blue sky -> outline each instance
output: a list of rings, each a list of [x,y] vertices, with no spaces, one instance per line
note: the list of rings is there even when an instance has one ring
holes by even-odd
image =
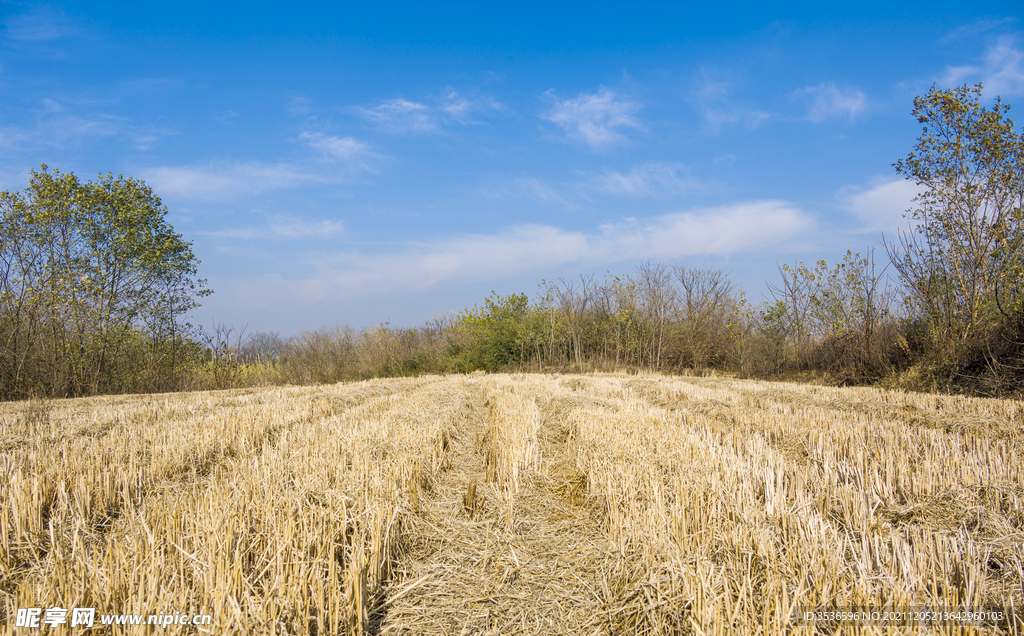
[[[143,179],[162,197],[174,228],[192,242],[214,293],[193,318],[290,333],[327,324],[416,326],[438,313],[461,310],[493,292],[534,294],[542,278],[631,273],[643,259],[724,268],[758,301],[779,261],[836,259],[849,248],[862,250],[901,226],[915,188],[897,177],[890,164],[909,153],[920,128],[910,115],[914,96],[941,87],[984,81],[986,96],[1020,104],[1024,95],[1024,28],[1018,3],[988,2],[982,12],[962,3],[863,3],[851,11],[811,4],[780,9],[751,4],[647,5],[584,3],[310,5],[97,3],[37,4],[0,1],[0,189],[21,189],[41,162],[86,178],[111,171]]]

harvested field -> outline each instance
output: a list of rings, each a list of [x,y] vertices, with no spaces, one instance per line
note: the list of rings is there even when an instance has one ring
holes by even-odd
[[[14,625],[18,607],[95,607],[98,613],[211,614],[212,626],[173,626],[156,632],[238,634],[999,634],[1024,634],[1024,468],[1024,404],[1011,401],[710,378],[615,375],[477,375],[383,380],[338,385],[2,404],[0,412],[0,623],[5,633],[36,633]],[[976,626],[798,626],[791,619],[800,609],[858,607],[997,607],[1005,619]],[[151,633],[154,627],[121,627],[106,633]]]

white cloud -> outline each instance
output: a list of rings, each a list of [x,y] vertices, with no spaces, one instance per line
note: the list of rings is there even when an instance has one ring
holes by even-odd
[[[305,170],[293,164],[284,163],[270,164],[259,162],[242,162],[230,164],[219,164],[212,162],[204,165],[151,167],[142,171],[142,178],[163,196],[171,196],[189,199],[230,199],[242,195],[259,193],[280,189],[327,182],[322,175]]]
[[[863,225],[859,231],[864,232],[894,232],[899,229],[907,227],[908,219],[903,218],[903,214],[913,206],[913,201],[918,193],[918,188],[913,182],[903,179],[894,180],[884,179],[877,179],[866,186],[849,186],[840,190],[837,194],[841,207],[856,216]]]
[[[584,142],[590,146],[592,150],[599,150],[628,141],[627,137],[618,131],[623,128],[643,129],[643,125],[635,116],[642,106],[638,103],[621,98],[615,93],[602,86],[595,95],[581,94],[578,98],[561,100],[556,97],[552,88],[544,94],[545,98],[552,102],[552,107],[540,116],[562,127],[570,138]]]
[[[369,148],[366,144],[352,137],[344,137],[326,136],[319,133],[304,132],[298,137],[314,148],[321,151],[327,156],[333,159],[338,159],[346,161],[351,161],[357,158],[368,154]]]
[[[395,98],[381,103],[372,107],[359,107],[355,109],[356,113],[376,127],[388,132],[399,134],[410,133],[425,133],[434,132],[437,128],[432,116],[430,107],[425,104],[411,101],[400,98]]]
[[[331,238],[341,235],[345,229],[343,221],[324,220],[311,222],[295,217],[275,217],[270,224],[270,229],[274,235],[286,238],[301,238],[306,237]]]
[[[703,186],[697,181],[690,177],[685,166],[679,163],[668,162],[664,163],[647,163],[633,168],[630,172],[625,174],[610,170],[595,178],[595,185],[599,191],[617,195],[651,198],[661,198],[697,190]]]
[[[37,154],[43,148],[49,147],[64,150],[101,138],[120,138],[139,148],[147,148],[164,137],[175,133],[169,130],[137,124],[126,118],[104,113],[84,112],[70,108],[65,104],[46,97],[33,112],[35,120],[32,125],[25,126],[11,125],[0,127],[0,149],[27,152]]]
[[[980,65],[949,66],[938,83],[948,87],[981,81],[985,88],[985,94],[1007,98],[1024,94],[1024,51],[1017,47],[1015,37],[1008,35],[1002,35],[989,44]]]
[[[985,59],[985,71],[983,77],[983,81],[987,89],[997,95],[1009,97],[1024,94],[1024,51],[1016,47],[1013,40],[1009,36],[1004,36],[988,49]]]
[[[705,185],[690,176],[684,164],[673,162],[654,162],[637,165],[626,173],[608,169],[599,174],[582,173],[583,179],[575,182],[555,184],[535,177],[520,177],[504,179],[477,189],[480,194],[489,199],[526,198],[553,204],[568,210],[578,210],[583,202],[592,201],[596,195],[608,195],[655,199],[666,199],[676,195],[702,190]]]
[[[445,126],[454,123],[462,125],[468,125],[480,123],[473,118],[473,114],[485,114],[490,111],[503,111],[505,106],[491,98],[474,93],[468,95],[457,91],[451,87],[447,87],[439,93],[429,96],[426,102],[411,101],[403,98],[396,98],[382,101],[372,106],[353,107],[352,112],[380,130],[393,134],[426,133],[437,133]]]
[[[330,220],[308,221],[299,217],[279,215],[270,216],[268,224],[263,228],[239,228],[195,233],[197,234],[222,238],[249,239],[280,239],[313,238],[324,239],[333,238],[342,234],[344,230],[344,223],[340,221]]]
[[[602,226],[602,235],[595,252],[606,254],[611,261],[643,258],[670,259],[693,255],[723,255],[747,252],[774,251],[780,243],[811,230],[812,221],[795,207],[782,201],[769,200],[751,202],[690,212],[669,214],[653,218],[644,222],[632,221]],[[598,258],[599,263],[606,258]]]
[[[513,187],[535,198],[549,203],[553,203],[568,209],[575,209],[579,207],[545,181],[535,178],[521,178],[513,180]]]
[[[475,112],[482,113],[489,111],[501,111],[505,109],[504,105],[491,98],[477,95],[469,96],[459,92],[448,86],[442,93],[437,110],[449,119],[457,123],[465,125],[480,123],[472,119],[471,114]]]
[[[839,87],[830,81],[816,86],[805,87],[790,93],[791,98],[807,102],[808,108],[807,116],[810,121],[817,122],[822,122],[829,118],[842,117],[851,119],[863,110],[866,104],[866,96],[858,87]]]
[[[442,97],[443,101],[439,109],[445,112],[453,120],[460,123],[469,123],[468,115],[474,108],[474,103],[469,99],[449,87],[443,92]]]
[[[580,208],[564,192],[565,188],[557,188],[546,181],[532,177],[517,177],[495,185],[491,185],[479,188],[480,194],[489,199],[499,199],[509,197],[525,197],[555,204],[566,209],[574,210]]]
[[[713,131],[725,125],[739,124],[752,129],[761,126],[771,118],[771,114],[750,106],[733,97],[739,83],[719,72],[708,69],[703,69],[691,99],[692,103]]]
[[[739,253],[776,253],[781,245],[814,230],[813,221],[799,209],[782,201],[756,201],[729,206],[668,214],[645,219],[630,219],[603,225],[591,232],[569,231],[549,225],[519,225],[495,234],[464,235],[430,242],[408,244],[404,250],[380,254],[342,253],[316,259],[314,276],[289,282],[276,274],[243,284],[239,289],[262,288],[260,295],[268,304],[289,301],[306,304],[330,297],[354,297],[362,294],[397,289],[423,290],[448,281],[499,281],[549,271],[566,264],[597,266],[638,259],[677,259],[697,255],[723,255]],[[254,302],[244,292],[239,297]]]
[[[373,171],[367,162],[374,157],[367,145],[351,137],[337,137],[305,132],[298,137],[320,156],[292,162],[266,163],[257,161],[226,163],[213,162],[197,165],[151,167],[142,171],[142,176],[160,195],[201,200],[221,200],[282,189],[309,186],[352,183],[365,173]]]

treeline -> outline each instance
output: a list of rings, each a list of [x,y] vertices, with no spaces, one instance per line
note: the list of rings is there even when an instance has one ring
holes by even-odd
[[[770,300],[753,307],[723,271],[646,263],[632,276],[544,283],[535,300],[522,295],[492,296],[482,305],[419,330],[341,331],[308,333],[284,342],[263,333],[255,340],[280,342],[272,356],[262,349],[242,356],[246,359],[269,359],[285,377],[304,377],[316,369],[320,379],[436,371],[646,368],[663,370],[718,369],[759,377],[808,372],[843,383],[886,382],[906,387],[1007,395],[1024,393],[1024,139],[998,97],[991,108],[981,105],[981,84],[948,90],[935,89],[915,99],[913,115],[924,128],[911,154],[894,164],[897,172],[917,184],[920,192],[908,214],[909,229],[883,242],[887,264],[879,270],[871,247],[863,254],[848,252],[842,262],[782,265]],[[326,365],[323,356],[333,349],[338,366]]]
[[[727,371],[754,378],[801,374],[841,383],[883,382],[908,388],[1010,395],[1024,394],[1024,139],[998,98],[990,109],[981,105],[981,85],[932,91],[916,99],[913,114],[925,127],[912,153],[893,166],[920,188],[907,230],[862,253],[848,252],[840,263],[782,264],[768,300],[753,305],[725,271],[648,262],[630,276],[544,281],[537,296],[496,294],[459,314],[440,317],[417,329],[330,327],[285,338],[275,333],[248,334],[225,324],[196,329],[184,320],[208,291],[197,275],[198,262],[187,243],[165,223],[166,208],[142,182],[110,175],[85,184],[69,173],[34,172],[26,191],[0,194],[0,399],[219,388],[269,384],[328,382],[376,377],[485,370],[572,371],[627,369]]]
[[[317,383],[377,377],[479,371],[575,372],[649,369],[667,372],[705,372],[713,370],[760,378],[801,377],[842,384],[884,383],[909,389],[959,391],[992,395],[1015,395],[1024,387],[1024,335],[1019,308],[1000,321],[992,317],[988,328],[950,338],[947,323],[922,310],[926,299],[918,289],[904,284],[899,269],[879,267],[870,248],[864,254],[848,252],[841,262],[781,265],[769,299],[754,306],[723,270],[647,262],[631,275],[544,282],[534,299],[522,294],[496,295],[461,313],[438,317],[422,327],[404,330],[383,325],[360,332],[347,327],[326,328],[284,338],[272,331],[247,335],[220,325],[209,349],[213,353],[197,386],[222,388],[255,384]]]
[[[777,299],[753,307],[728,274],[720,270],[647,262],[632,275],[544,282],[533,300],[524,294],[492,295],[481,306],[438,318],[418,329],[396,329],[385,326],[359,332],[341,327],[304,332],[288,339],[267,331],[247,336],[221,326],[217,357],[237,371],[231,382],[327,382],[370,377],[427,373],[518,370],[539,372],[633,369],[734,371],[751,377],[819,370],[838,380],[862,382],[880,379],[908,365],[908,346],[901,347],[898,335],[903,321],[897,312],[897,294],[877,275],[871,258],[852,253],[832,269],[823,261],[813,265],[781,266],[782,282],[774,289]]]

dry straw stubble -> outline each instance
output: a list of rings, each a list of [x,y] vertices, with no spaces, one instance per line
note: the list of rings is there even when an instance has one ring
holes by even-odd
[[[1021,607],[1024,570],[1024,470],[1020,402],[707,378],[493,375],[372,381],[347,385],[7,404],[0,406],[0,591],[7,632],[17,607],[95,606],[99,612],[211,613],[216,633],[581,633],[792,634],[791,617],[796,607],[955,605]],[[1014,633],[1011,625],[945,630],[950,633]],[[860,633],[913,633],[875,629]]]

